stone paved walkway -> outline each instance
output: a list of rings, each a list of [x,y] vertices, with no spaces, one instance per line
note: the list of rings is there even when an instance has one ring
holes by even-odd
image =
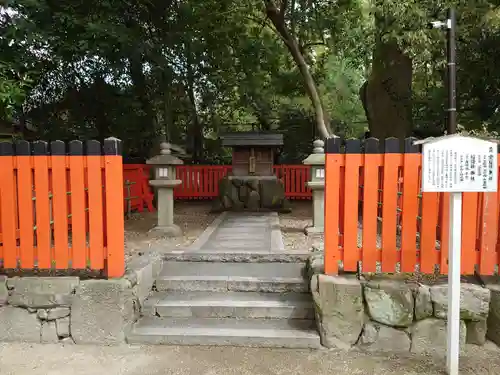
[[[266,253],[284,251],[284,247],[277,213],[247,213],[245,212],[239,213],[228,212],[223,214],[212,223],[212,225],[187,249],[193,251],[222,252],[249,251]]]
[[[102,347],[94,346],[0,343],[0,375],[96,375],[100,374],[115,375],[310,375],[442,375],[445,363],[444,358],[423,356],[390,356],[378,353],[345,352],[322,350],[317,351],[215,347],[159,347],[140,347],[136,346]],[[466,352],[461,358],[461,375],[488,375],[500,374],[500,358],[498,350],[468,346]]]

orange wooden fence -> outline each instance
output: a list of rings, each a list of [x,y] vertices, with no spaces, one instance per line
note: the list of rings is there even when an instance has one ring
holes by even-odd
[[[14,149],[11,143],[0,143],[0,171],[2,178],[0,182],[0,269],[87,269],[104,271],[107,277],[121,277],[125,270],[124,248],[123,187],[123,172],[120,141],[112,138],[106,140],[103,145],[96,141],[88,141],[85,145],[79,141],[72,141],[67,146],[61,141],[50,142],[50,154],[47,142],[35,142],[31,145],[24,141],[17,143]]]
[[[359,140],[347,140],[344,146],[339,139],[327,139],[326,146],[325,210],[325,273],[337,274],[341,265],[345,271],[357,271],[359,266],[362,272],[412,272],[433,273],[437,270],[446,275],[448,268],[449,193],[421,193],[421,155],[418,147],[413,145],[414,139],[405,140],[405,152],[401,154],[399,141],[395,139],[386,139],[384,152],[380,152],[379,140],[368,139],[363,146]],[[462,274],[472,274],[475,270],[483,275],[490,275],[496,272],[500,259],[500,240],[498,236],[499,202],[498,193],[464,193],[462,217]]]
[[[184,200],[214,199],[218,194],[218,185],[220,180],[233,170],[231,165],[182,165],[176,167],[176,175],[183,183],[174,189],[174,198]],[[124,179],[124,186],[125,204],[126,208],[143,212],[145,207],[150,212],[154,210],[152,203],[154,195],[152,190],[149,185],[150,173],[151,165],[141,164],[125,164],[123,173]],[[288,199],[311,199],[312,193],[306,184],[310,177],[310,166],[306,165],[275,165],[273,168],[276,175],[283,181],[285,189],[285,194]]]

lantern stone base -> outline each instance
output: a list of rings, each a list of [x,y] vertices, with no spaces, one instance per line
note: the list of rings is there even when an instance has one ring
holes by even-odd
[[[162,226],[156,226],[151,229],[150,232],[160,235],[168,237],[178,237],[182,236],[182,231],[180,227],[174,224],[170,224],[172,225]]]

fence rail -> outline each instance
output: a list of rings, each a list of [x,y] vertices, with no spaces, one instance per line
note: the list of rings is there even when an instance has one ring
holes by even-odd
[[[79,141],[72,141],[67,145],[60,141],[51,142],[49,151],[49,143],[39,141],[32,144],[22,141],[14,146],[10,143],[0,143],[0,169],[2,177],[0,185],[0,269],[88,269],[104,271],[108,277],[118,277],[124,274],[124,216],[116,213],[123,212],[123,172],[120,140],[108,139],[102,145],[96,141],[88,141],[85,145]]]
[[[348,140],[343,146],[339,139],[328,139],[326,143],[325,213],[325,273],[336,274],[341,265],[345,271],[357,271],[359,266],[363,272],[411,272],[433,273],[437,270],[445,275],[448,270],[449,193],[421,193],[421,155],[418,147],[413,145],[414,139],[405,140],[405,150],[401,154],[399,141],[395,139],[386,139],[384,152],[380,152],[380,145],[377,139],[367,139],[362,152],[360,140]],[[484,275],[491,275],[498,270],[500,251],[500,241],[498,237],[499,201],[497,193],[464,193],[462,216],[462,274],[473,274],[475,270]]]

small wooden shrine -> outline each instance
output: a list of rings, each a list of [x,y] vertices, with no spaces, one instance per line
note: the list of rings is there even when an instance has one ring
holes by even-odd
[[[228,133],[221,136],[222,144],[223,147],[230,147],[233,149],[232,156],[233,176],[274,176],[273,169],[274,160],[279,147],[283,146],[283,135],[278,133],[242,132],[237,132],[233,133]]]
[[[219,197],[215,202],[214,211],[229,210],[248,210],[252,211],[267,210],[273,210],[286,211],[288,206],[286,201],[283,183],[275,175],[273,169],[275,158],[283,144],[283,135],[278,133],[264,132],[235,132],[224,134],[220,137],[222,141],[222,146],[232,148],[232,173],[219,182]]]

